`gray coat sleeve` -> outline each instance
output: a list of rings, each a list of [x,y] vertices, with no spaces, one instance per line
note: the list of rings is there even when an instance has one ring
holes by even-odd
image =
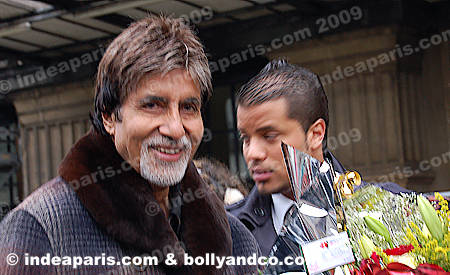
[[[14,210],[4,218],[0,224],[0,274],[4,275],[8,274],[56,274],[55,266],[50,265],[27,265],[26,262],[31,263],[31,256],[43,256],[49,253],[53,255],[50,243],[46,233],[36,218],[26,211],[22,210]],[[8,263],[14,262],[18,258],[18,263],[13,265]],[[13,252],[17,257],[12,254]]]
[[[232,236],[233,246],[233,257],[243,256],[247,258],[255,254],[256,258],[261,256],[260,248],[256,240],[249,230],[236,218],[227,212],[228,219],[230,226]],[[241,275],[254,274],[258,274],[258,266],[247,265],[245,266],[235,266],[236,274]]]

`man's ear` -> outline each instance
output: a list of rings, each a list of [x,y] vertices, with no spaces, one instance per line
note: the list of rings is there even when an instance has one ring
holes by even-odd
[[[310,151],[315,152],[322,151],[322,142],[325,136],[326,129],[326,125],[324,119],[320,118],[313,123],[308,130],[308,131],[306,135],[306,140],[307,144],[309,147]]]
[[[108,115],[104,113],[102,115],[103,123],[104,127],[108,133],[112,136],[114,136],[115,132],[115,128],[116,122],[114,115],[115,114]]]

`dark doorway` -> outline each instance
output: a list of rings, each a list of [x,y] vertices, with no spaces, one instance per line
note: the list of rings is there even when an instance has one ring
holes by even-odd
[[[16,112],[14,106],[10,102],[5,99],[0,99],[0,220],[5,216],[7,212],[15,207],[19,202],[19,192],[18,183],[20,176],[20,162],[18,156],[18,145],[19,135]]]

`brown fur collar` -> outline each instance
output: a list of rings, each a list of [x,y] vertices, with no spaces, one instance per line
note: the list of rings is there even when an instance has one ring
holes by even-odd
[[[151,185],[126,163],[116,150],[112,140],[91,130],[74,145],[62,162],[59,168],[59,173],[62,178],[73,187],[78,198],[100,227],[108,234],[125,247],[152,255],[157,250],[165,256],[170,252],[174,252],[178,263],[182,263],[184,250],[179,245],[180,240],[190,256],[203,256],[207,253],[213,253],[218,256],[228,256],[232,254],[232,240],[227,217],[222,203],[203,181],[194,166],[191,162],[180,185],[181,194],[194,194],[195,199],[185,199],[181,208],[181,241],[176,235],[162,211],[154,210],[159,208],[152,193]],[[193,273],[198,274],[221,274],[222,272],[214,267],[202,266],[197,267],[193,266]]]

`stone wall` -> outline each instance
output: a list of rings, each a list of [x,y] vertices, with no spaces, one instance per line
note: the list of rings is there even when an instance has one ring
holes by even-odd
[[[87,81],[85,82],[64,84],[59,86],[49,87],[24,92],[14,96],[13,101],[18,114],[20,130],[20,146],[23,176],[23,195],[26,196],[42,184],[57,175],[57,170],[60,162],[76,140],[77,140],[90,128],[89,116],[89,112],[92,102],[92,83]]]
[[[414,45],[420,37],[411,30],[401,29],[397,26],[384,26],[369,29],[347,32],[313,40],[272,52],[269,58],[286,57],[292,62],[308,68],[319,74],[329,99],[330,118],[329,139],[335,139],[332,148],[336,154],[346,167],[360,171],[366,181],[394,181],[408,188],[420,191],[443,190],[450,190],[449,103],[449,69],[448,42],[405,56],[399,54],[399,49],[408,44]],[[361,139],[348,137],[351,131],[361,133]],[[377,59],[377,65],[373,66],[373,58]]]

